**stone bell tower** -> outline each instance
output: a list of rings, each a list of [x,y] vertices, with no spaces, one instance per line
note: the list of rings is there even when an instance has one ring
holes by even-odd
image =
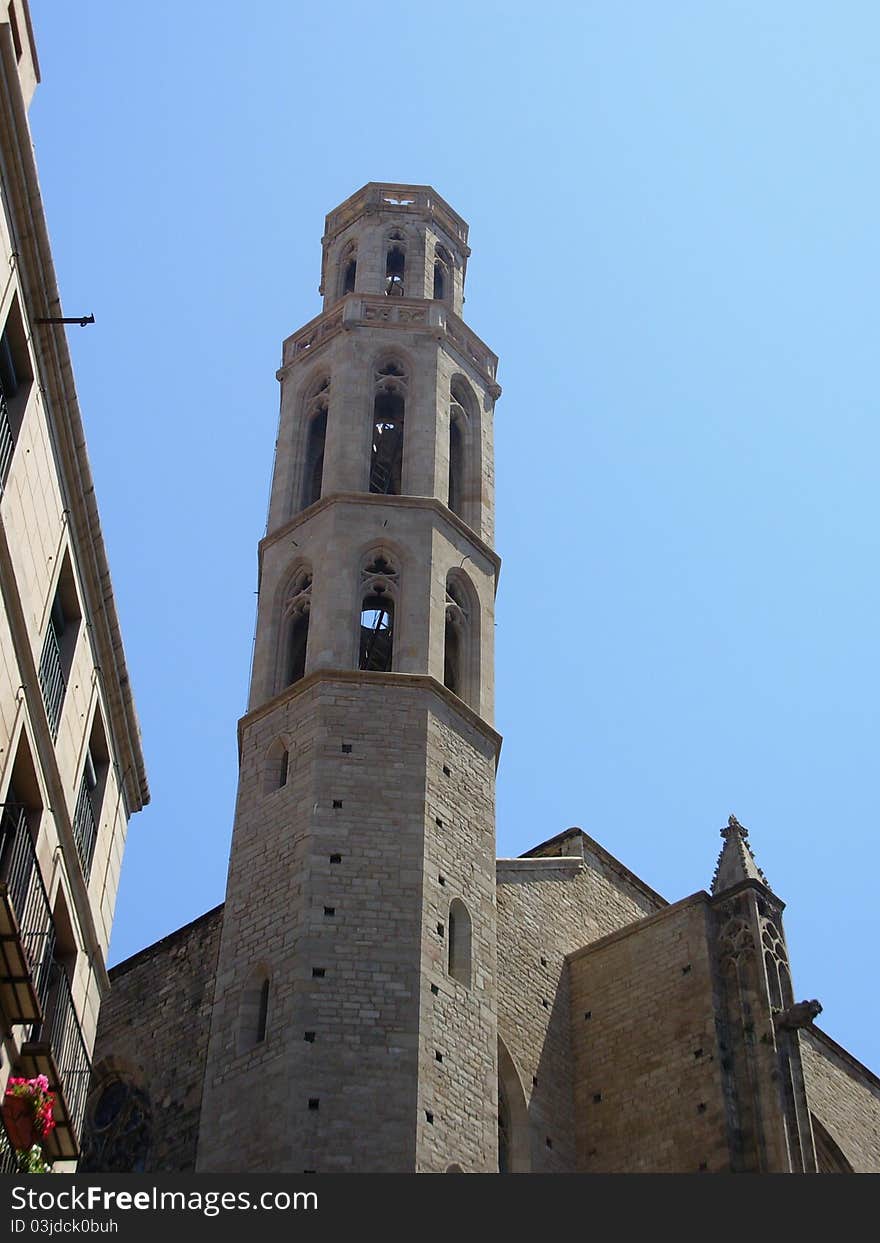
[[[322,246],[322,313],[283,343],[281,409],[267,534],[259,546],[259,609],[249,708],[239,725],[240,776],[205,1084],[197,1168],[202,1171],[376,1172],[497,1170],[497,1047],[494,775],[500,740],[493,728],[493,615],[499,560],[493,549],[493,414],[497,359],[461,320],[467,255],[467,224],[429,187],[369,183],[328,216]]]

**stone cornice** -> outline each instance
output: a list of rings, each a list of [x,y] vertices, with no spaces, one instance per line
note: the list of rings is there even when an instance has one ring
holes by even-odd
[[[243,736],[245,729],[283,704],[300,696],[321,682],[332,682],[373,688],[383,686],[397,690],[405,689],[427,690],[442,700],[491,743],[495,751],[496,768],[502,744],[502,736],[472,709],[431,675],[425,674],[390,673],[356,670],[318,669],[286,688],[282,692],[245,714],[238,722],[238,748],[240,761]]]
[[[275,375],[282,381],[294,366],[312,358],[339,333],[361,327],[403,330],[432,336],[439,340],[468,368],[473,370],[495,401],[503,391],[496,381],[498,358],[458,315],[453,313],[445,303],[437,300],[413,298],[389,298],[382,294],[353,293],[346,295],[285,340],[282,347],[282,365]]]
[[[292,518],[285,524],[263,538],[258,545],[258,582],[261,577],[263,556],[265,550],[287,537],[301,525],[323,510],[340,503],[351,503],[381,506],[390,504],[397,507],[429,509],[434,511],[446,522],[472,543],[494,569],[496,593],[501,566],[501,557],[475,533],[472,529],[437,498],[354,492],[342,492],[324,496]]]

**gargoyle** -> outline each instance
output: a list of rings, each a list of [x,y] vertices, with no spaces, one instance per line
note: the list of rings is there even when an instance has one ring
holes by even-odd
[[[816,999],[799,1002],[784,1010],[778,1011],[774,1014],[774,1024],[777,1029],[786,1030],[795,1030],[808,1027],[822,1010],[822,1006]]]

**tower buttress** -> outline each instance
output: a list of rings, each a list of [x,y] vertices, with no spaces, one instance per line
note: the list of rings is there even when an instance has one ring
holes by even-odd
[[[327,216],[323,245],[322,313],[283,343],[281,411],[267,533],[259,547],[259,606],[248,712],[239,724],[240,775],[204,1095],[199,1170],[442,1171],[454,1163],[467,1171],[497,1170],[497,1067],[494,776],[500,740],[494,729],[494,599],[500,562],[494,551],[493,421],[497,359],[460,319],[468,249],[466,223],[429,187],[370,183]]]
[[[817,1164],[797,1031],[822,1010],[817,1001],[795,1004],[782,921],[784,903],[773,893],[750,848],[747,829],[732,815],[721,833],[724,843],[712,882],[714,953],[718,985],[718,1023],[732,1171],[762,1173],[817,1172]]]

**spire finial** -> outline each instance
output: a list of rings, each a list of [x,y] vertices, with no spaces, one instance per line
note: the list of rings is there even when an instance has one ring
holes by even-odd
[[[711,886],[712,895],[723,892],[746,880],[757,880],[769,888],[769,884],[764,874],[757,864],[748,841],[749,830],[739,822],[735,814],[730,814],[727,825],[720,830],[720,834],[724,841],[717,863]]]

